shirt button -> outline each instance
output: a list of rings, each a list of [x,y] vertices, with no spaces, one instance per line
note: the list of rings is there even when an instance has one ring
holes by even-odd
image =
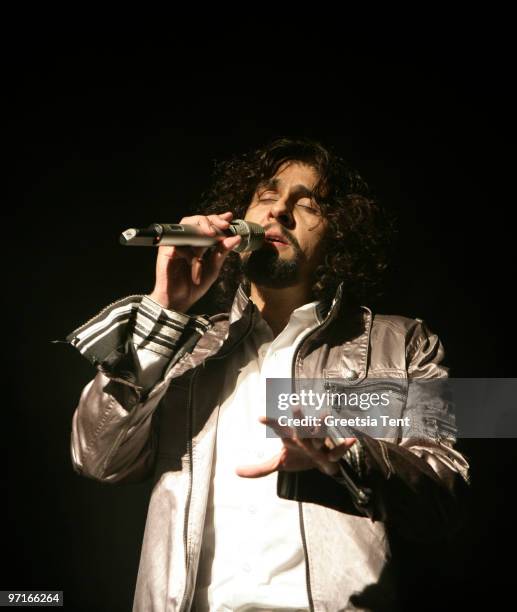
[[[244,571],[249,573],[251,570],[251,566],[247,563],[245,563],[242,568]]]

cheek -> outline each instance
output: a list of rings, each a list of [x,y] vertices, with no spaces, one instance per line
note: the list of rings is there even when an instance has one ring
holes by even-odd
[[[308,251],[311,257],[318,258],[323,250],[324,246],[324,242],[325,232],[319,231],[315,231],[313,235],[311,236],[310,241],[308,245]]]
[[[258,212],[258,207],[252,204],[247,208],[247,209],[243,217],[244,220],[252,221],[256,221],[258,219],[257,210]]]
[[[252,211],[247,210],[243,218],[244,220],[248,221],[252,221],[252,222],[256,220],[253,211]]]

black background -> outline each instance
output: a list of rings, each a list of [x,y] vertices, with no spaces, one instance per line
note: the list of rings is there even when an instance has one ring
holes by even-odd
[[[376,311],[423,318],[442,338],[453,377],[514,377],[513,357],[513,259],[512,216],[515,200],[511,187],[510,139],[511,109],[507,67],[499,61],[467,61],[462,57],[425,61],[346,63],[300,71],[256,64],[221,67],[212,71],[187,70],[172,63],[158,64],[122,54],[101,55],[90,49],[76,54],[42,53],[33,50],[10,67],[12,111],[7,122],[12,131],[14,203],[4,210],[4,323],[14,339],[3,346],[7,358],[3,438],[6,443],[2,543],[3,552],[2,589],[63,589],[68,610],[130,610],[150,489],[148,484],[110,487],[79,477],[72,470],[69,451],[71,420],[81,389],[95,372],[70,346],[49,343],[64,336],[108,303],[127,295],[152,290],[155,251],[118,246],[119,231],[155,221],[175,222],[195,204],[209,183],[213,160],[248,150],[279,136],[309,136],[335,148],[363,173],[382,201],[399,216],[400,240],[389,276],[387,293],[375,307]],[[472,483],[468,517],[461,537],[442,551],[453,562],[444,567],[406,550],[408,609],[451,609],[475,601],[494,607],[511,601],[512,565],[501,555],[512,550],[515,441],[461,440],[459,446],[471,460]]]

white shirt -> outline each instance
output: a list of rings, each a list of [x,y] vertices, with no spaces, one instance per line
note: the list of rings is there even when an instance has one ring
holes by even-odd
[[[296,348],[304,336],[319,324],[316,309],[318,302],[311,302],[293,311],[287,325],[275,339],[271,329],[258,312],[253,330],[228,359],[225,379],[222,392],[212,476],[193,606],[193,612],[305,611],[309,609],[303,547],[301,535],[298,503],[277,497],[277,472],[260,478],[243,478],[234,473],[237,466],[261,463],[279,453],[283,445],[281,438],[266,437],[267,427],[258,421],[258,416],[266,414],[266,378],[291,378],[292,359]],[[138,352],[145,379],[152,381],[162,366],[150,352],[139,347]]]

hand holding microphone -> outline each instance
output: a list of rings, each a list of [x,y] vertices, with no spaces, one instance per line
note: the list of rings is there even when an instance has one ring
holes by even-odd
[[[156,225],[146,230],[126,230],[121,237],[121,242],[128,245],[134,240],[133,244],[140,246],[158,246],[155,287],[149,297],[164,307],[184,313],[206,293],[218,276],[224,261],[231,250],[237,250],[243,239],[246,245],[240,250],[253,250],[262,246],[264,230],[260,225],[236,222],[231,226],[233,213],[229,211],[218,215],[214,214],[206,216],[198,215],[183,218],[178,225],[169,226],[162,224],[164,231],[160,232]],[[217,245],[204,259],[203,257],[210,245]],[[167,227],[173,229],[167,233]],[[236,233],[235,226],[240,233]]]

